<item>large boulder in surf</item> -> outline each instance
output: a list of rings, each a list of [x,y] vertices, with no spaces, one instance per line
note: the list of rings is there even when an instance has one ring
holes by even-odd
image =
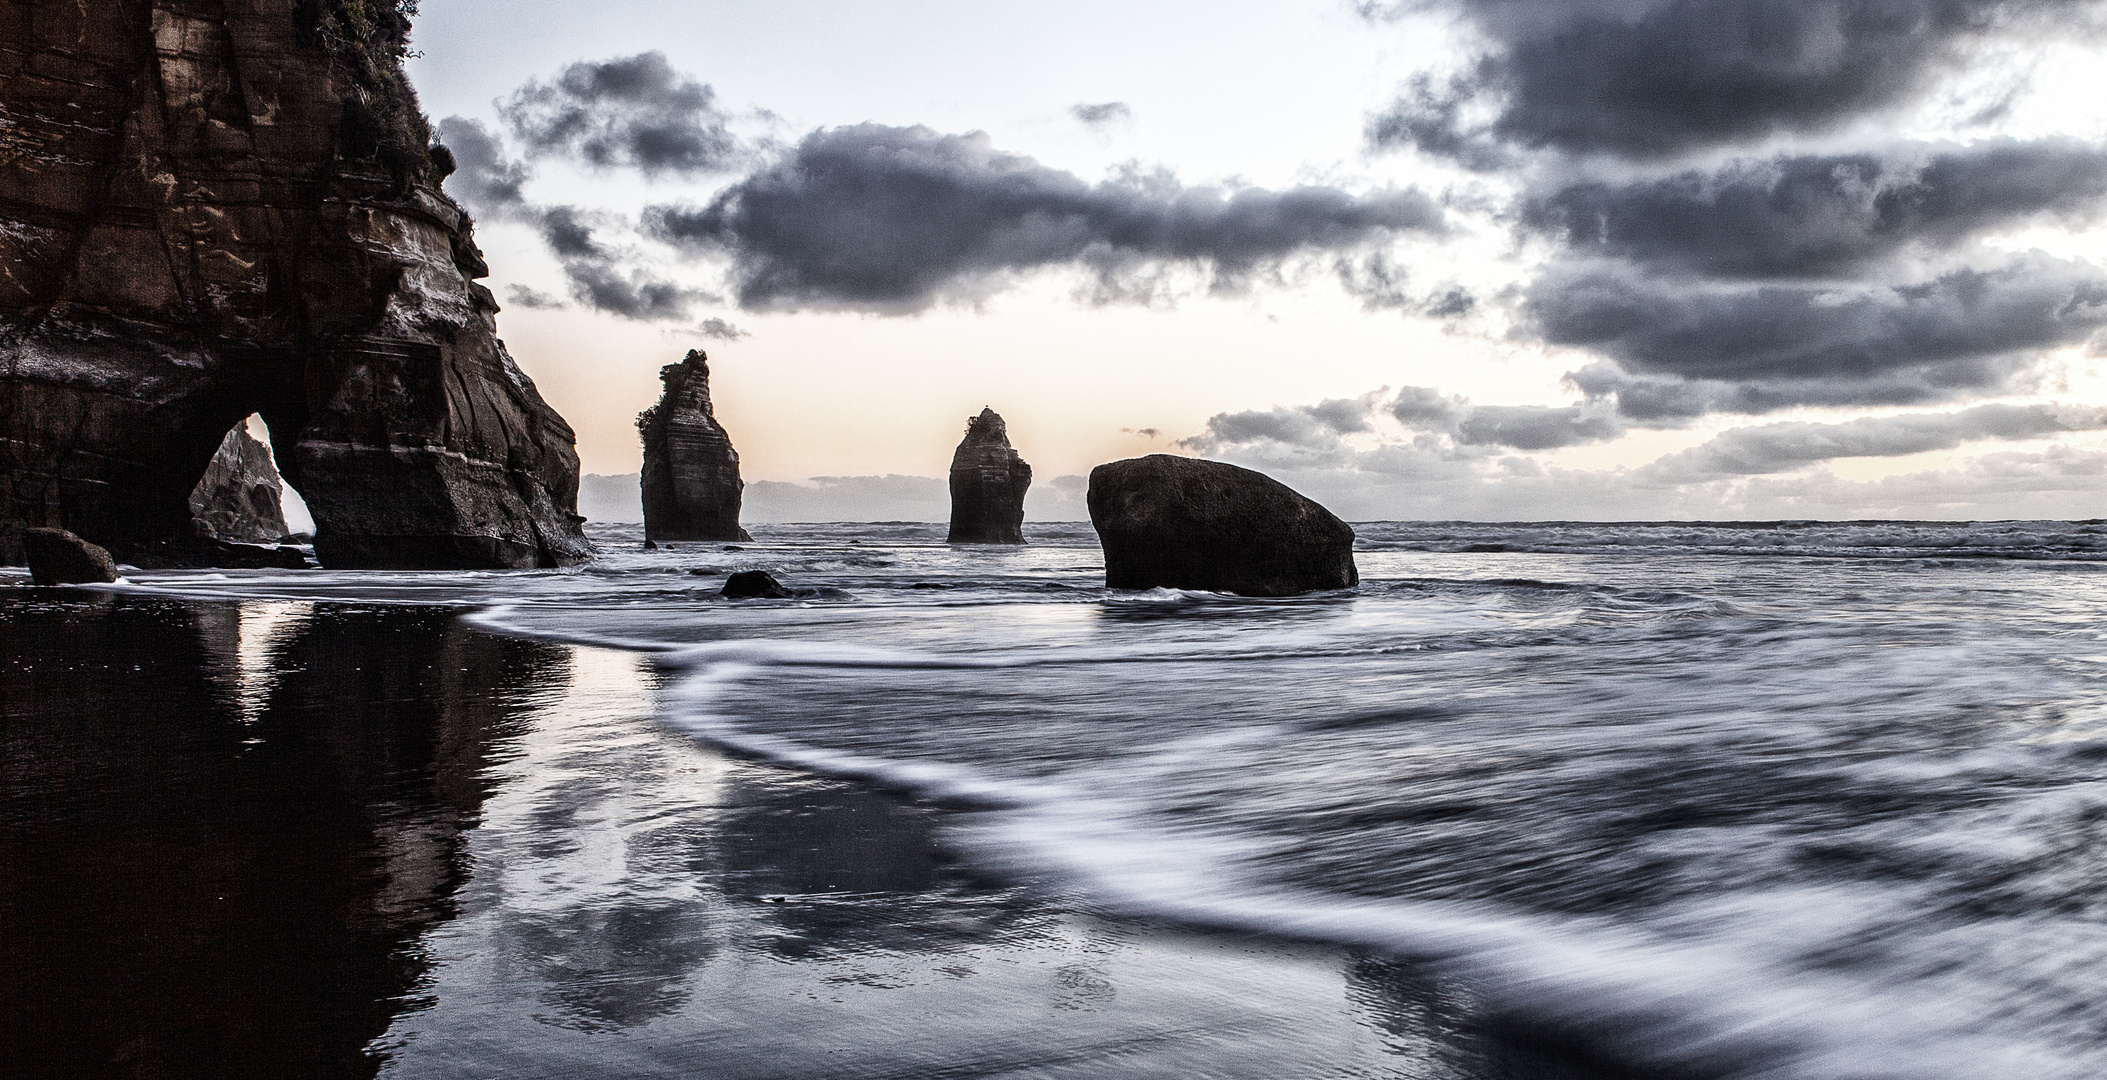
[[[1160,454],[1099,465],[1090,474],[1086,504],[1103,547],[1107,587],[1123,589],[1166,587],[1262,596],[1278,596],[1355,586],[1359,579],[1352,553],[1353,529],[1323,507],[1266,475],[1224,463]]]
[[[411,5],[383,0],[124,1],[25,0],[0,5],[0,375],[0,563],[17,558],[22,528],[55,525],[91,538],[130,562],[190,549],[192,491],[231,428],[259,412],[272,429],[278,466],[306,498],[317,524],[316,555],[329,567],[530,567],[579,562],[591,554],[574,511],[579,469],[573,434],[495,337],[495,304],[467,214],[441,188],[452,157],[430,146],[431,133],[403,71]]]
[[[106,583],[120,580],[115,564],[107,550],[62,529],[36,527],[22,530],[21,538],[33,583],[45,586],[97,582]]]
[[[194,520],[200,532],[215,539],[243,544],[275,543],[288,534],[281,498],[282,483],[267,448],[242,427],[231,428],[189,498]]]
[[[988,407],[969,420],[965,437],[956,449],[950,469],[951,520],[947,542],[955,544],[1022,544],[1023,501],[1031,482],[1032,470],[1008,441],[1004,419]]]
[[[637,417],[643,444],[641,483],[645,533],[648,541],[747,541],[752,539],[739,525],[743,489],[738,456],[726,432],[713,415],[706,353],[691,349],[680,363],[661,368],[663,389],[660,401]]]

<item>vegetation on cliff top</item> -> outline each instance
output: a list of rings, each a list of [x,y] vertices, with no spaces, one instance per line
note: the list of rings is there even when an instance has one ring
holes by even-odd
[[[409,46],[410,19],[418,12],[418,0],[297,0],[296,17],[303,32],[348,72],[352,86],[346,105],[344,139],[346,152],[355,157],[372,157],[385,167],[401,188],[432,177],[433,165],[429,153],[433,133],[402,66],[411,53]]]

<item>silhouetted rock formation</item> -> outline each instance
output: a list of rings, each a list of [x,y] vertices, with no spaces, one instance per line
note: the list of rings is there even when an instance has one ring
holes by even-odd
[[[652,541],[707,541],[752,540],[739,524],[743,484],[739,474],[737,453],[712,411],[705,352],[691,349],[682,362],[661,368],[663,391],[659,402],[637,418],[644,449],[641,481],[645,534]]]
[[[966,435],[955,451],[948,478],[952,505],[948,543],[1022,544],[1023,502],[1031,481],[1031,468],[1009,444],[1004,420],[989,407],[969,420]]]
[[[120,577],[108,551],[63,529],[45,528],[24,529],[21,537],[33,583],[46,586],[92,582],[116,582]]]
[[[1269,597],[1353,586],[1359,581],[1352,554],[1353,529],[1323,507],[1267,476],[1228,464],[1159,454],[1100,465],[1091,471],[1086,502],[1104,552],[1107,587],[1126,589],[1166,587]]]
[[[728,578],[720,593],[728,599],[771,598],[791,598],[794,594],[765,571],[754,570],[733,573]]]
[[[220,540],[250,544],[275,543],[289,533],[283,514],[280,477],[266,447],[239,426],[230,430],[189,498],[194,520],[204,534]]]
[[[487,274],[463,211],[437,188],[451,156],[427,152],[429,133],[400,67],[408,25],[394,0],[251,0],[238,4],[150,0],[116,3],[29,0],[0,6],[0,110],[7,118],[0,175],[0,491],[0,560],[11,557],[22,526],[63,525],[130,558],[149,558],[192,529],[188,497],[231,426],[260,411],[273,430],[278,464],[310,502],[320,560],[335,567],[520,567],[580,561],[591,553],[573,513],[578,473],[572,430],[544,403],[494,335],[495,299],[472,279]]]

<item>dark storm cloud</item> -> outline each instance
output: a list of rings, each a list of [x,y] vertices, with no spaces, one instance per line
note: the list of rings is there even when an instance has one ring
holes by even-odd
[[[526,202],[522,187],[530,176],[530,169],[522,162],[509,158],[499,137],[477,120],[452,115],[439,123],[440,140],[449,149],[456,163],[456,171],[445,179],[444,186],[447,192],[484,218],[495,218],[525,208]]]
[[[2033,253],[1984,269],[1966,267],[1920,283],[1890,285],[1728,284],[1648,274],[1614,262],[1554,265],[1529,286],[1522,313],[1538,336],[1554,344],[1581,346],[1616,361],[1621,371],[1578,372],[1570,378],[1585,390],[1615,390],[1627,416],[1659,416],[1721,408],[1781,407],[1793,404],[1892,404],[2003,390],[2042,350],[2085,342],[2107,324],[2107,274],[2092,265]],[[1641,391],[1647,376],[1744,387],[1722,395],[1674,392],[1648,402]]]
[[[863,125],[815,131],[782,159],[742,179],[701,208],[659,207],[650,212],[647,223],[658,238],[691,249],[729,253],[736,297],[747,309],[844,308],[898,313],[921,310],[944,298],[975,298],[995,289],[1011,274],[1057,265],[1085,265],[1113,284],[1122,275],[1175,264],[1206,272],[1216,290],[1228,291],[1298,255],[1353,249],[1403,232],[1440,232],[1444,217],[1432,200],[1412,189],[1358,194],[1312,185],[1279,191],[1182,186],[1163,174],[1132,175],[1092,184],[1023,156],[996,151],[984,134],[946,135],[921,127]]]
[[[2095,221],[2107,207],[2107,147],[2065,139],[2024,142],[2006,139],[1934,152],[1903,147],[1887,157],[1872,155],[1805,155],[1730,164],[1714,172],[1692,171],[1626,182],[1574,184],[1528,198],[1521,214],[1529,227],[1563,237],[1575,252],[1639,262],[1654,268],[1721,277],[1825,277],[1864,271],[1897,256],[1953,248],[1983,233],[2045,219],[2072,226]]]
[[[1605,441],[1623,435],[1628,427],[1609,406],[1598,402],[1562,407],[1473,405],[1466,399],[1425,387],[1407,386],[1385,401],[1381,391],[1354,398],[1325,400],[1317,404],[1218,414],[1210,418],[1201,434],[1180,441],[1180,445],[1206,454],[1261,445],[1322,457],[1342,457],[1350,453],[1341,440],[1343,436],[1373,431],[1373,418],[1381,410],[1412,431],[1449,438],[1455,446],[1545,450]]]
[[[1131,120],[1133,110],[1124,102],[1118,101],[1093,104],[1076,104],[1070,108],[1070,114],[1086,126],[1097,128]]]
[[[2103,8],[2097,0],[1436,0],[1399,6],[1454,10],[1488,45],[1477,64],[1447,82],[1419,81],[1369,127],[1377,145],[1416,147],[1483,167],[1498,165],[1502,146],[1654,159],[1695,148],[1751,143],[1776,134],[1816,133],[1907,103],[1964,60],[1972,45],[1999,35],[2055,27],[2092,27]]]
[[[1546,450],[1601,442],[1623,436],[1628,426],[1608,408],[1590,405],[1558,407],[1516,406],[1477,406],[1470,409],[1457,424],[1455,438],[1460,444],[1498,446],[1522,450]]]
[[[1336,448],[1342,435],[1367,431],[1376,405],[1376,394],[1358,398],[1325,400],[1315,405],[1277,407],[1270,409],[1217,414],[1209,419],[1202,434],[1179,441],[1179,445],[1206,453],[1216,452],[1230,445],[1267,442],[1316,451],[1327,451]]]
[[[1430,387],[1407,386],[1400,389],[1384,407],[1392,417],[1408,429],[1447,435],[1460,446],[1494,446],[1525,450],[1546,450],[1606,441],[1624,435],[1629,425],[1601,401],[1561,407],[1531,406],[1478,406],[1461,397],[1443,394]]]
[[[710,317],[699,324],[697,330],[703,337],[730,342],[741,340],[752,336],[751,332],[745,330],[720,318]]]
[[[507,303],[515,306],[529,309],[546,310],[560,309],[566,306],[562,298],[524,285],[514,284],[507,287]]]
[[[694,304],[718,300],[713,293],[661,278],[647,268],[635,265],[626,253],[602,241],[592,215],[567,205],[538,210],[538,223],[544,240],[556,255],[567,278],[573,298],[594,309],[638,321],[674,321],[687,319]]]
[[[741,163],[740,141],[726,129],[728,116],[718,108],[712,88],[674,70],[663,53],[649,52],[603,62],[579,62],[566,67],[553,82],[529,81],[498,109],[531,155],[561,154],[575,157],[595,167],[634,167],[648,175],[662,173],[692,174],[725,171]]]
[[[1682,483],[1699,482],[1722,477],[1786,472],[1812,464],[1843,458],[1896,456],[1956,448],[1968,443],[1989,440],[2019,440],[2107,428],[2107,409],[2095,406],[1991,404],[1952,413],[1863,418],[1840,423],[1779,423],[1729,430],[1696,447],[1665,456],[1645,468],[1650,478]]]
[[[1386,252],[1377,250],[1351,257],[1343,257],[1335,261],[1334,269],[1342,288],[1360,300],[1365,311],[1391,310],[1441,319],[1458,319],[1479,311],[1479,299],[1468,289],[1452,282],[1438,283],[1424,289],[1413,289],[1410,270]]]
[[[447,190],[482,218],[530,223],[559,260],[573,299],[594,309],[641,321],[669,321],[685,319],[694,303],[713,298],[708,292],[668,281],[635,264],[631,255],[602,241],[603,216],[568,206],[542,206],[529,202],[521,189],[530,172],[525,165],[509,158],[500,139],[479,122],[451,116],[440,124],[441,138],[454,155],[458,170],[446,180]],[[553,309],[565,306],[561,298],[517,283],[507,289],[508,303],[529,309]]]

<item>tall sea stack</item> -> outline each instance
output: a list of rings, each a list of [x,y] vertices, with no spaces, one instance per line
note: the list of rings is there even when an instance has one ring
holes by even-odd
[[[453,160],[431,137],[402,69],[412,4],[399,0],[126,1],[16,0],[0,13],[0,399],[0,561],[19,561],[22,527],[63,526],[125,558],[150,558],[190,531],[189,496],[230,429],[259,411],[272,430],[278,466],[305,498],[317,522],[316,556],[330,567],[468,568],[549,566],[589,556],[575,508],[578,467],[572,430],[541,398],[495,336],[495,304],[467,216],[439,187]]]
[[[661,368],[663,391],[658,403],[637,417],[643,444],[642,493],[646,538],[653,541],[731,541],[752,539],[739,525],[743,486],[739,471],[739,458],[726,432],[715,419],[710,394],[706,353],[691,349],[682,362]]]
[[[969,420],[966,435],[955,452],[948,477],[952,508],[948,543],[1022,544],[1023,502],[1031,481],[1031,468],[1009,444],[1004,419],[988,407]]]

